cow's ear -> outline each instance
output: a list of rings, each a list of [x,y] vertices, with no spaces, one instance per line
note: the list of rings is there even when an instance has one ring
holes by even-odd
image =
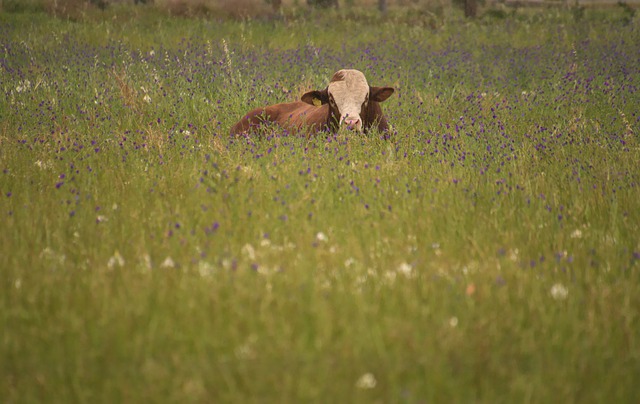
[[[390,87],[370,87],[370,100],[378,102],[382,102],[389,98],[394,92],[394,88]]]
[[[318,105],[325,104],[329,102],[329,97],[327,88],[324,90],[316,90],[310,91],[302,95],[301,100],[306,103],[313,105]]]

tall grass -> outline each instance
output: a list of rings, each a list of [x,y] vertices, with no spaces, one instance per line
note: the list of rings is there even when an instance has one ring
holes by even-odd
[[[399,18],[324,20],[293,19],[274,22],[184,20],[137,9],[126,15],[114,10],[110,18],[67,22],[40,15],[0,15],[1,69],[0,196],[1,337],[0,396],[7,402],[638,402],[640,366],[639,231],[638,28],[611,14],[588,14],[576,23],[569,14],[546,12],[544,17],[519,14],[505,20],[447,21],[436,29]],[[297,99],[304,90],[324,87],[332,72],[344,66],[363,70],[372,85],[393,85],[398,91],[383,106],[393,127],[392,136],[343,133],[305,138],[285,136],[276,128],[252,137],[229,138],[228,127],[253,106]]]

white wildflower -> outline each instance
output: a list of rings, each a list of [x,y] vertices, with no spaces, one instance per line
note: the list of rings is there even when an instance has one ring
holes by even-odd
[[[142,257],[144,265],[144,268],[142,269],[149,271],[152,269],[152,263],[150,255],[148,253],[144,253]]]
[[[262,275],[268,275],[277,272],[277,269],[275,268],[264,265],[258,265],[256,269],[257,272]]]
[[[578,239],[582,238],[582,231],[580,229],[576,229],[571,233],[570,237],[574,239]]]
[[[551,295],[554,300],[563,300],[567,298],[568,294],[568,290],[565,286],[560,283],[556,283],[551,287],[550,292]]]
[[[51,168],[52,164],[50,161],[45,161],[37,160],[34,164],[39,168],[44,170],[47,169]]]
[[[107,263],[107,265],[109,269],[113,269],[116,265],[120,267],[124,267],[125,261],[121,254],[116,250],[113,255],[109,259]]]
[[[356,387],[360,389],[372,389],[376,387],[377,381],[375,377],[372,373],[365,373],[358,379],[356,383]]]
[[[250,244],[246,243],[242,248],[242,252],[249,260],[254,261],[256,257],[255,251],[254,247]]]
[[[28,80],[23,80],[25,81],[20,81],[17,87],[16,88],[16,92],[18,92],[19,93],[28,91],[31,87],[31,82]]]
[[[59,264],[64,264],[66,260],[66,256],[63,254],[59,253],[55,251],[49,247],[47,247],[40,253],[40,257],[50,261],[55,262]]]
[[[453,328],[457,327],[458,323],[458,318],[454,316],[449,319],[449,325],[452,329]]]
[[[205,261],[200,261],[198,264],[198,273],[199,273],[201,277],[208,277],[213,275],[214,271],[214,267],[209,263]]]
[[[328,240],[328,238],[325,233],[321,232],[318,232],[316,235],[316,240],[320,242],[327,242]]]
[[[514,262],[518,260],[519,251],[516,247],[516,249],[511,250],[509,255],[509,259]]]
[[[160,266],[162,268],[173,268],[175,267],[175,263],[171,257],[169,256],[167,256]]]
[[[441,256],[442,253],[440,244],[437,242],[433,242],[431,248],[432,246],[432,250],[433,249],[436,256]]]
[[[405,276],[406,277],[411,277],[413,274],[413,267],[412,265],[405,262],[403,262],[398,266],[397,271],[400,274]]]

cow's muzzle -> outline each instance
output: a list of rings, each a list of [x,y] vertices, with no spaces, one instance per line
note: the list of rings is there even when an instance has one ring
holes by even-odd
[[[342,123],[347,129],[357,131],[359,132],[362,131],[362,120],[357,116],[348,116],[343,119]]]

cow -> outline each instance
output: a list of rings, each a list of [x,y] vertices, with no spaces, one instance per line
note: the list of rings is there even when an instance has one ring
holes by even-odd
[[[276,124],[291,133],[300,133],[309,134],[325,131],[336,133],[342,126],[354,131],[366,133],[373,128],[381,132],[388,131],[388,123],[382,112],[380,104],[393,94],[395,88],[389,87],[370,87],[363,73],[357,70],[345,69],[336,72],[332,77],[329,84],[325,89],[309,91],[302,95],[301,101],[277,104],[253,109],[230,129],[231,135],[249,134],[265,124]]]

